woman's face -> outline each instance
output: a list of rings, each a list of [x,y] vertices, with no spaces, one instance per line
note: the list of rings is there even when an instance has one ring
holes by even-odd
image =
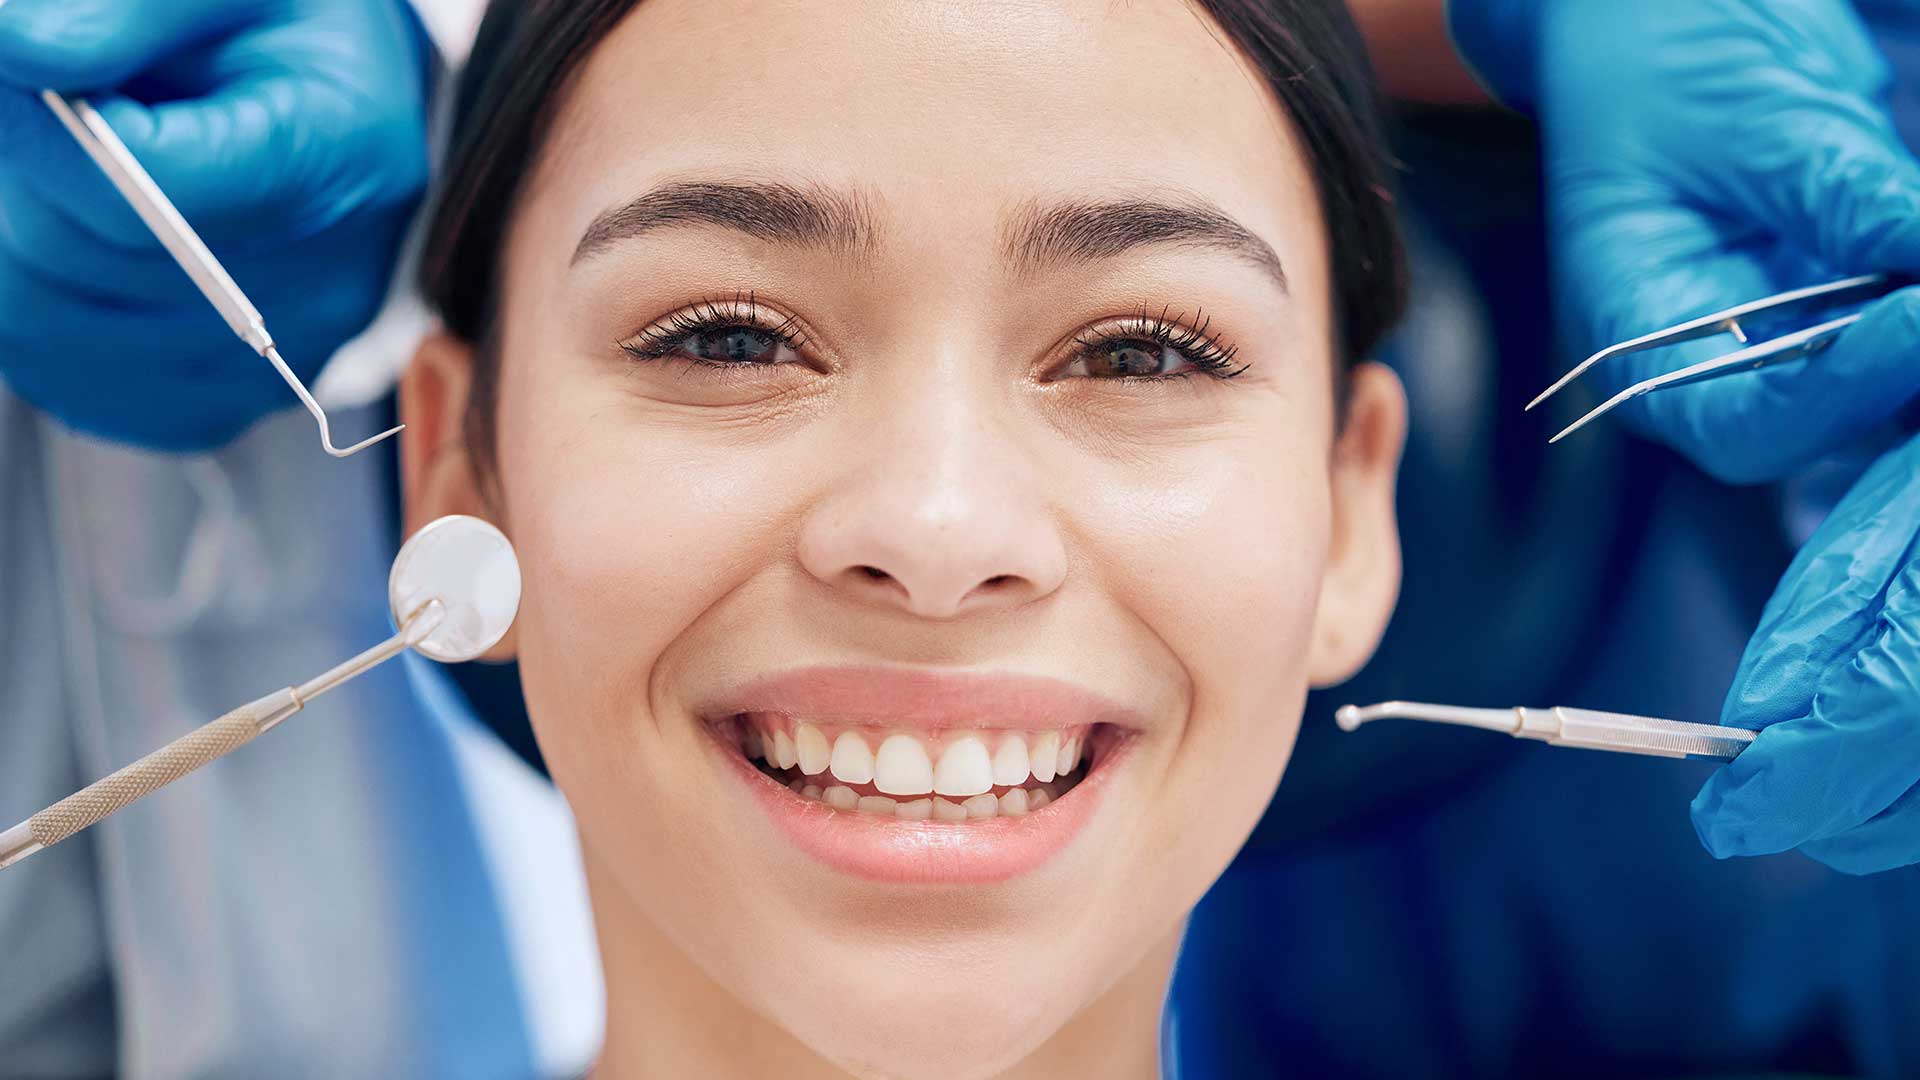
[[[525,597],[512,640],[542,751],[578,816],[617,1014],[627,942],[657,937],[732,998],[840,1066],[880,1075],[987,1074],[1026,1058],[1148,962],[1156,1002],[1179,923],[1253,828],[1288,759],[1308,686],[1343,679],[1373,648],[1398,584],[1390,489],[1402,428],[1397,384],[1378,367],[1357,373],[1348,421],[1336,438],[1326,235],[1302,148],[1266,83],[1204,16],[1180,1],[1001,4],[649,0],[597,47],[564,101],[510,228],[504,270],[493,496],[457,437],[470,354],[451,340],[430,341],[406,386],[411,524],[448,511],[481,512],[506,529],[524,565]]]

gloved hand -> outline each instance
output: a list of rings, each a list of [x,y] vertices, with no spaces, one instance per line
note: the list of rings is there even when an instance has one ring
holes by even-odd
[[[1758,633],[1743,655],[1721,723],[1762,730],[1751,747],[1711,777],[1692,804],[1693,821],[1704,845],[1718,857],[1771,853],[1795,848],[1841,871],[1867,873],[1920,863],[1920,435],[1879,459],[1860,479],[1798,554],[1766,608]]]
[[[259,308],[290,365],[307,380],[379,310],[406,220],[425,186],[427,44],[415,17],[401,0],[0,0],[0,279],[0,380],[38,407],[79,430],[152,448],[195,449],[220,446],[266,412],[298,402],[270,366],[236,338],[37,96],[39,88],[84,92]]]
[[[1841,0],[1727,0],[1606,4],[1524,0],[1450,0],[1451,28],[1464,57],[1507,102],[1537,114],[1543,138],[1551,248],[1561,323],[1580,355],[1688,318],[1785,289],[1872,271],[1920,271],[1920,164],[1898,139],[1883,103],[1890,72],[1849,4]],[[1905,288],[1867,307],[1865,317],[1814,359],[1643,396],[1613,414],[1676,449],[1718,478],[1736,483],[1773,479],[1887,417],[1920,391],[1920,291]],[[1740,347],[1721,337],[1607,360],[1581,379],[1605,397],[1638,380]],[[1803,326],[1826,318],[1802,311]]]

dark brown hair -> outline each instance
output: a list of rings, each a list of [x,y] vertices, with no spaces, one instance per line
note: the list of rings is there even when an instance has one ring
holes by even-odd
[[[483,473],[491,470],[493,409],[496,391],[499,275],[506,233],[515,204],[573,76],[590,52],[641,0],[492,0],[456,95],[454,130],[421,264],[421,289],[450,333],[476,345],[476,364],[465,427]],[[1302,138],[1323,210],[1329,245],[1336,352],[1344,366],[1369,353],[1402,314],[1406,290],[1405,258],[1389,185],[1390,170],[1371,67],[1343,0],[1189,0],[1211,17],[1262,74]]]

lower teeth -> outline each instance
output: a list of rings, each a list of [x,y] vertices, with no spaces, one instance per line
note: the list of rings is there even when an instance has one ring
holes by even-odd
[[[1086,766],[1053,781],[1009,788],[961,799],[932,795],[901,799],[875,794],[864,794],[847,785],[835,783],[830,775],[811,777],[798,774],[796,769],[774,770],[761,760],[753,761],[760,771],[803,797],[828,804],[834,809],[909,820],[930,820],[950,822],[1021,816],[1041,810],[1084,778]]]

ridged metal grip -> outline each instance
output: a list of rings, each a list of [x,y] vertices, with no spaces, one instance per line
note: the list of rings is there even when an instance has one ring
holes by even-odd
[[[290,691],[286,693],[284,706],[275,695],[247,704],[72,794],[29,818],[30,835],[42,846],[51,846],[254,739],[298,706]]]

